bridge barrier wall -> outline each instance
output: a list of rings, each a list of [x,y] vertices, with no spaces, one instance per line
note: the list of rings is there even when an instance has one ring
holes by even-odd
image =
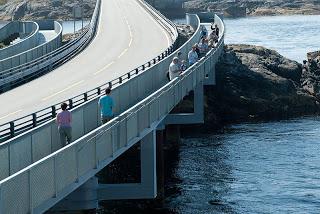
[[[74,190],[141,139],[147,134],[153,130],[187,94],[199,85],[202,85],[208,73],[213,70],[223,50],[223,35],[217,48],[212,50],[197,63],[188,69],[182,74],[170,82],[168,82],[147,97],[106,124],[92,131],[71,144],[55,152],[0,182],[0,213],[28,213],[32,212],[39,213],[44,211]],[[73,133],[80,136],[85,132],[86,128],[89,130],[96,126],[98,116],[91,119],[89,123],[92,127],[86,125],[88,121],[84,122],[84,118],[89,117],[89,113],[97,113],[97,99],[75,109],[73,113],[75,125],[81,129]],[[30,139],[36,139],[39,144],[46,144],[47,140],[50,135],[50,122],[42,127],[37,134],[39,138],[35,137],[35,131],[33,131],[33,135],[25,138],[26,146],[28,150],[33,145]],[[152,72],[146,72],[135,78],[139,79],[139,84],[146,84],[147,87],[154,83],[144,78]],[[123,93],[124,87],[129,87],[122,84],[122,90],[119,86],[112,95],[114,96]],[[158,70],[163,74],[167,71]],[[32,159],[30,155],[26,155],[27,158]],[[3,154],[8,156],[5,150]],[[158,72],[153,69],[153,73]],[[18,199],[20,203],[15,203]]]
[[[73,57],[89,44],[92,39],[94,38],[98,22],[100,11],[101,0],[98,0],[96,4],[94,12],[89,25],[79,37],[63,46],[61,46],[62,36],[62,26],[61,29],[61,33],[57,39],[57,41],[52,41],[52,45],[48,47],[44,47],[40,50],[34,52],[35,56],[33,58],[33,54],[28,54],[27,57],[21,57],[18,59],[12,59],[6,62],[0,63],[0,88],[9,85],[16,84],[19,80],[25,81],[24,78],[30,76],[36,75],[41,71],[49,71],[63,63],[69,59]],[[55,23],[55,27],[61,26],[60,23]],[[58,44],[59,46],[53,50],[52,46],[55,47],[55,44]],[[47,51],[51,49],[51,52]]]
[[[0,41],[2,41],[11,35],[15,33],[19,33],[21,40],[15,44],[7,46],[7,47],[0,49],[0,59],[4,59],[18,54],[32,48],[38,46],[39,26],[36,22],[26,22],[14,21],[9,23],[2,28],[0,30]]]
[[[21,156],[30,157],[24,159],[18,158],[9,158],[11,161],[5,160],[5,156],[0,156],[0,161],[3,165],[0,164],[0,179],[3,179],[13,174],[47,155],[61,148],[60,141],[56,125],[54,120],[51,120],[43,125],[22,135],[16,137],[4,143],[0,144],[0,152],[8,153],[7,156],[10,156],[13,147],[16,148],[14,152],[17,157]],[[198,24],[195,34],[181,47],[169,56],[137,76],[133,77],[114,88],[111,95],[114,99],[116,104],[115,111],[116,115],[124,111],[156,90],[166,83],[167,81],[166,73],[173,58],[180,50],[186,58],[187,56],[186,52],[191,49],[192,45],[199,41],[201,32],[199,26],[200,21],[196,15],[190,15]],[[91,101],[73,110],[72,114],[73,118],[73,139],[79,138],[90,131],[98,127],[100,122],[100,117],[98,109],[98,97]],[[22,146],[20,151],[18,148],[20,144],[28,144],[29,146]],[[101,89],[102,92],[108,86],[104,86]]]
[[[55,117],[57,111],[60,107],[60,103],[21,118],[17,119],[6,124],[0,125],[0,142],[4,141],[20,134],[37,126]],[[155,11],[151,8],[148,8],[148,4],[143,6],[149,11],[150,15],[154,17],[157,16],[156,20],[163,22],[162,26],[167,25],[166,29],[171,32],[173,44],[159,55],[147,62],[133,70],[122,76],[106,84],[112,86],[118,85],[127,80],[135,76],[161,61],[171,53],[174,51],[177,38],[178,34],[175,26],[169,19],[164,19],[159,15],[160,13]],[[47,66],[51,67],[51,69],[62,60],[66,60],[65,58],[61,58],[60,54],[57,54],[52,60],[57,63],[50,64],[50,60],[46,60],[43,64],[39,64],[31,65],[29,69],[18,72],[14,75],[10,73],[7,79],[8,81],[17,79],[31,73],[41,72],[42,66],[46,67]],[[73,102],[70,104],[74,107],[79,105],[100,95],[101,90],[104,86],[100,86],[85,93],[72,98],[65,102]],[[75,49],[73,44],[71,43],[68,50],[66,47],[60,47],[67,49],[64,51],[70,51],[72,52],[68,54],[64,52],[65,56],[72,57],[73,52],[71,50],[78,51],[82,49],[77,48]],[[80,38],[83,39],[82,45],[87,42],[86,38]],[[4,82],[4,81],[0,79],[0,88],[1,86],[1,81]],[[143,4],[143,1],[137,1],[142,4]],[[96,5],[96,9],[99,7]],[[83,34],[87,36],[87,33]],[[98,5],[100,2],[98,0]]]
[[[63,31],[62,25],[58,22],[51,20],[46,20],[48,21],[43,21],[39,22],[43,28],[44,27],[47,30],[49,26],[52,26],[51,30],[53,30],[57,33],[56,37],[49,41],[43,44],[34,46],[32,48],[28,48],[24,50],[20,49],[16,54],[10,57],[0,60],[0,76],[3,83],[6,76],[4,74],[9,73],[6,70],[25,64],[34,60],[55,50],[59,48],[62,44],[62,29]],[[10,77],[10,72],[9,75],[8,74],[6,75]],[[36,39],[38,42],[38,37]],[[14,47],[16,46],[11,46]]]

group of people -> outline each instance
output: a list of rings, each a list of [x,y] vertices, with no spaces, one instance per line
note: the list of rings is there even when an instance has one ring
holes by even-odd
[[[172,62],[169,67],[168,77],[170,81],[171,80],[178,76],[190,66],[194,64],[212,48],[214,48],[219,38],[219,30],[218,26],[212,23],[211,28],[211,32],[208,37],[208,32],[205,26],[202,26],[200,43],[194,44],[188,54],[188,61],[184,60],[182,56],[182,52],[178,52],[176,56],[173,58]],[[71,113],[68,109],[68,103],[61,103],[61,112],[57,114],[56,119],[57,124],[60,137],[60,143],[64,146],[72,142],[72,117]],[[113,99],[110,95],[111,93],[111,89],[107,88],[104,95],[100,97],[98,104],[100,108],[101,118],[101,124],[105,124],[112,119],[114,115],[113,111],[115,104]]]
[[[177,77],[190,66],[194,64],[202,57],[212,48],[215,48],[217,43],[218,43],[219,37],[219,29],[217,24],[212,23],[211,26],[211,31],[209,36],[208,37],[208,32],[205,26],[202,26],[201,31],[201,38],[199,43],[194,44],[188,54],[188,65],[186,61],[182,59],[182,53],[178,52],[176,56],[173,59],[169,67],[168,78],[170,81],[176,77]]]
[[[61,112],[57,114],[56,118],[56,122],[58,126],[58,130],[59,132],[61,145],[64,146],[72,142],[72,117],[71,113],[68,109],[68,104],[66,103],[62,103],[61,106]],[[115,104],[113,99],[110,95],[112,90],[108,87],[105,91],[105,95],[101,96],[99,100],[98,104],[100,108],[101,116],[101,124],[105,124],[113,118],[113,111]]]

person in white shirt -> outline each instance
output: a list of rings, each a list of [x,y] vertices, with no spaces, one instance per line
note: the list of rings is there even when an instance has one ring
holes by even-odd
[[[193,47],[192,45],[192,49],[188,54],[189,66],[191,66],[197,62],[198,61],[198,57],[199,57],[196,51],[197,46],[196,48],[195,44]]]
[[[169,70],[169,77],[170,81],[179,76],[181,72],[181,69],[179,65],[179,59],[178,57],[174,57],[171,64],[170,63]]]

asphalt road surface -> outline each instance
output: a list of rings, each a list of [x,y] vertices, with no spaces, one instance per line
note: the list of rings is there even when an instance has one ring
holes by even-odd
[[[145,63],[158,55],[170,46],[172,42],[168,33],[154,20],[150,14],[141,7],[136,0],[102,0],[102,7],[97,35],[89,46],[81,53],[73,59],[52,72],[33,81],[0,95],[1,106],[0,111],[0,124],[3,124],[47,107],[87,91],[114,79]]]

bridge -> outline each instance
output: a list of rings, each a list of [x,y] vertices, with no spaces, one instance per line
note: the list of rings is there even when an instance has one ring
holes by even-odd
[[[4,124],[0,133],[4,140],[0,147],[0,213],[42,213],[53,207],[57,210],[95,209],[99,200],[153,198],[157,197],[156,148],[156,131],[169,124],[191,124],[204,122],[203,107],[203,85],[215,85],[215,66],[223,50],[224,28],[222,20],[216,16],[214,20],[220,29],[221,33],[217,47],[211,50],[195,64],[187,69],[178,77],[168,82],[166,75],[170,63],[179,50],[185,59],[192,45],[200,40],[201,34],[201,17],[193,14],[187,14],[187,21],[195,30],[193,36],[181,47],[176,48],[175,43],[178,35],[174,24],[163,16],[144,1],[137,0],[98,0],[96,9],[88,31],[95,35],[90,44],[68,62],[59,67],[52,72],[35,80],[0,95],[3,106],[0,121]],[[139,142],[141,146],[141,182],[133,184],[99,184],[96,174]],[[74,142],[64,147],[60,144],[56,125],[54,120],[60,102],[66,100],[72,108]],[[116,117],[105,125],[100,126],[100,116],[97,102],[103,89],[112,86],[112,95],[116,104]],[[194,113],[169,114],[173,109],[190,91],[194,91]],[[79,91],[87,91],[79,96]]]

